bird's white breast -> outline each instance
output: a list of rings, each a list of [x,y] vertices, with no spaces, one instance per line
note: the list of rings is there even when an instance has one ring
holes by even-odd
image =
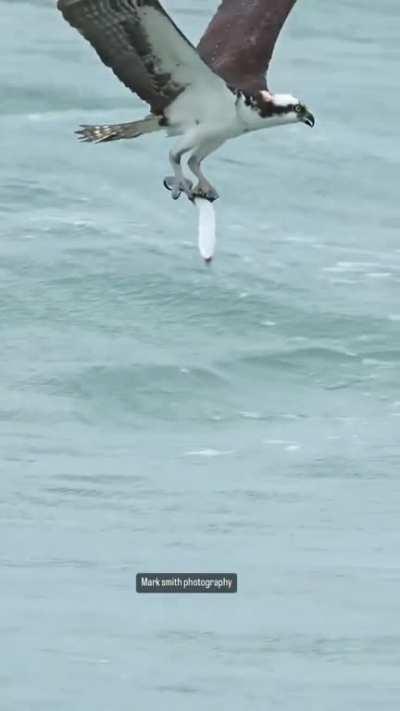
[[[212,87],[205,86],[201,92],[198,87],[186,89],[168,108],[165,113],[170,125],[172,129],[181,129],[182,132],[195,127],[201,129],[218,131],[222,130],[233,123],[235,119],[235,103],[233,94],[227,89],[214,91]]]

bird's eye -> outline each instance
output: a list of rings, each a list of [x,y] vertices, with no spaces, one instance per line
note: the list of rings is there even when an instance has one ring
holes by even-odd
[[[297,113],[301,113],[302,111],[302,106],[303,105],[299,104],[295,106],[295,112]]]

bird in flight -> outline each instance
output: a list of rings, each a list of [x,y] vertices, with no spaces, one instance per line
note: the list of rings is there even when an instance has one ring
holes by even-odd
[[[84,125],[76,132],[81,140],[99,143],[132,138],[158,131],[165,131],[167,136],[178,137],[175,145],[168,155],[174,175],[165,178],[164,184],[175,200],[185,193],[189,199],[203,198],[213,202],[219,195],[201,170],[203,160],[228,140],[255,130],[300,122],[312,127],[315,123],[314,116],[303,103],[290,94],[273,94],[268,90],[266,76],[277,38],[296,0],[223,0],[196,49],[179,29],[158,0],[58,0],[57,6],[66,20],[90,42],[101,59],[127,87],[150,106],[150,112],[143,120],[113,125]],[[182,158],[189,153],[187,166],[197,179],[196,185],[183,173]]]

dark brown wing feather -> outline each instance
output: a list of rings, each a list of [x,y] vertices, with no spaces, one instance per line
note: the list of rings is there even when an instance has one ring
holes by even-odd
[[[297,0],[223,0],[217,12],[199,43],[198,52],[205,62],[229,84],[250,92],[266,89],[266,75],[276,41],[288,15]]]
[[[58,0],[57,6],[66,20],[90,42],[102,60],[126,86],[150,104],[153,113],[160,113],[188,86],[199,82],[220,81],[200,58],[196,50],[179,30],[157,0]]]

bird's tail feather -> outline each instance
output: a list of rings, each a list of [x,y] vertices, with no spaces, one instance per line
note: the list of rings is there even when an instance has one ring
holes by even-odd
[[[120,124],[108,125],[81,125],[80,129],[75,132],[81,141],[98,143],[124,139],[136,138],[143,134],[157,131],[161,129],[158,117],[151,115],[142,120]]]

